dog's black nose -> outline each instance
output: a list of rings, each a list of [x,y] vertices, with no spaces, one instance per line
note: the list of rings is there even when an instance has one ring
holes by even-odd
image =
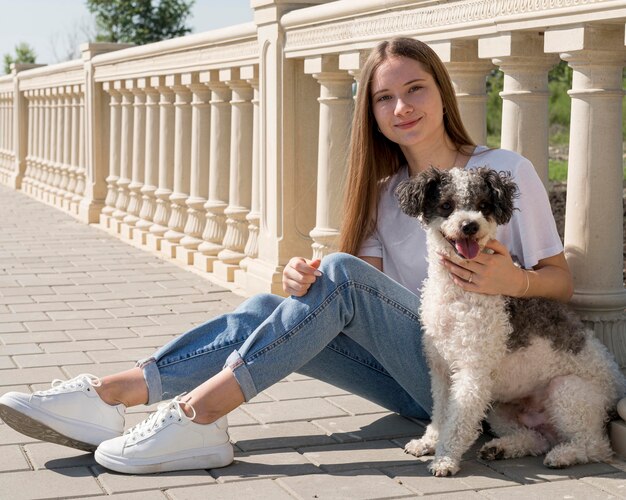
[[[463,233],[468,236],[471,236],[477,233],[479,229],[479,226],[477,222],[473,221],[468,221],[470,222],[464,222],[461,227]]]

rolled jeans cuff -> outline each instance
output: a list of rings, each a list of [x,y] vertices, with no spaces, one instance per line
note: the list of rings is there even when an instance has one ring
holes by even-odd
[[[148,400],[146,405],[150,405],[162,401],[163,392],[160,373],[159,372],[155,358],[152,357],[137,361],[136,366],[142,369],[144,378],[148,391]]]
[[[228,367],[232,372],[242,391],[245,401],[248,402],[258,394],[258,391],[250,373],[248,367],[238,351],[233,351],[226,361],[224,368]]]

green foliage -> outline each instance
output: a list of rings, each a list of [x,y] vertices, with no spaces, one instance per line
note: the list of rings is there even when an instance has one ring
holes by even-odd
[[[3,56],[4,68],[5,75],[11,72],[10,66],[14,63],[35,63],[36,59],[36,54],[33,48],[26,43],[23,42],[15,46],[15,57],[8,53]]]
[[[187,27],[185,23],[191,12],[194,0],[87,0],[87,9],[95,15],[98,33],[95,41],[130,43],[141,45],[182,36],[191,32],[191,28]]]
[[[571,88],[572,80],[572,70],[565,61],[561,61],[549,72],[548,79],[548,86],[550,95],[549,100],[549,121],[550,125],[557,124],[569,129],[570,117],[571,100],[567,92]]]
[[[503,89],[503,73],[497,69],[493,69],[487,79],[487,132],[488,136],[498,136],[498,146],[500,141],[502,112],[502,100],[499,94]]]

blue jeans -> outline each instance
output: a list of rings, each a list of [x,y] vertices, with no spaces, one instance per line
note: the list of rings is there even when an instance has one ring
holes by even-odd
[[[429,372],[422,350],[421,326],[418,314],[419,297],[362,260],[347,254],[335,253],[324,258],[320,267],[322,274],[303,297],[284,298],[268,294],[257,295],[244,302],[233,312],[220,316],[194,328],[165,345],[150,358],[140,362],[148,388],[150,404],[192,390],[226,366],[230,367],[247,401],[291,373],[296,371],[330,383],[405,416],[427,419],[432,407]]]

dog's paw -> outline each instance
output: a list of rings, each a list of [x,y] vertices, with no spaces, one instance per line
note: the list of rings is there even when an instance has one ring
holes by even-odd
[[[507,458],[506,451],[505,449],[495,444],[487,443],[482,447],[478,453],[478,457],[483,460],[491,461],[494,460],[501,460]]]
[[[406,445],[404,449],[405,453],[411,454],[415,456],[420,457],[426,455],[430,455],[434,454],[435,449],[433,444],[425,441],[424,439],[413,439]]]
[[[554,469],[559,469],[568,467],[585,461],[577,457],[576,449],[572,446],[562,446],[562,445],[554,448],[546,455],[543,463],[547,467]],[[583,457],[584,455],[584,450],[581,450]]]
[[[451,476],[456,474],[460,469],[459,462],[452,459],[452,458],[445,456],[441,457],[437,457],[429,464],[428,469],[434,476],[439,477]]]

